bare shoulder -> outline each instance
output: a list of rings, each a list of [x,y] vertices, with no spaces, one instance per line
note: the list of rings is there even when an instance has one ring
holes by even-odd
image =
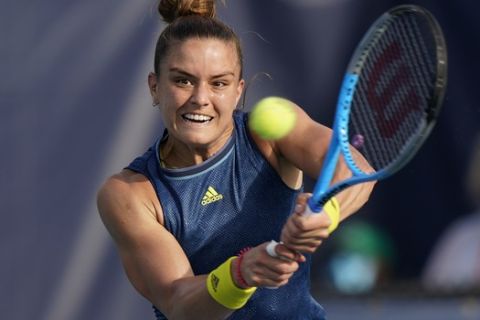
[[[140,195],[147,188],[148,180],[144,175],[125,169],[120,172],[109,177],[103,184],[99,190],[98,194],[100,198],[107,200],[111,198]]]
[[[297,121],[293,130],[284,138],[276,141],[275,147],[281,155],[296,167],[303,171],[307,175],[313,178],[317,176],[320,167],[328,147],[332,132],[330,128],[312,119],[301,107],[294,105],[297,115]]]
[[[161,214],[157,196],[149,180],[144,176],[128,170],[124,170],[107,179],[99,190],[97,198],[98,211],[105,226],[115,242],[127,275],[129,279],[138,292],[166,311],[170,304],[171,286],[174,281],[186,276],[193,276],[189,262],[181,247],[174,237],[162,224],[158,218]]]
[[[122,171],[108,178],[100,188],[97,194],[97,205],[100,216],[110,232],[119,227],[122,222],[138,220],[150,220],[154,222],[162,224],[162,216],[161,207],[152,185],[148,179],[142,175],[129,170],[122,170]]]

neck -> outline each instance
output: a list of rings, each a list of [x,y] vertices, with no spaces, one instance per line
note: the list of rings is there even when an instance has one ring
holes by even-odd
[[[201,164],[208,159],[214,156],[218,151],[222,149],[231,137],[232,132],[229,132],[224,138],[220,139],[214,144],[207,146],[193,146],[185,144],[175,139],[169,135],[166,140],[161,143],[159,150],[159,155],[162,166],[169,168],[182,168]]]

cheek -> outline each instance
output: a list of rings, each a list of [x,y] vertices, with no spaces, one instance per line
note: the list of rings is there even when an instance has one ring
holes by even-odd
[[[166,114],[167,113],[175,113],[175,111],[183,105],[185,104],[188,99],[188,95],[182,93],[177,91],[172,90],[168,90],[164,95],[164,97],[161,102],[165,109]]]
[[[236,100],[230,96],[226,95],[223,97],[218,97],[218,98],[214,104],[215,105],[216,105],[217,112],[218,112],[223,115],[227,115],[227,119],[231,115],[236,108]]]
[[[219,100],[222,101],[222,105],[226,106],[225,107],[225,109],[230,109],[234,110],[236,108],[237,104],[238,97],[236,96],[238,95],[237,90],[229,90],[229,92],[223,93],[218,96]]]
[[[178,105],[177,99],[173,96],[169,95],[164,95],[162,100],[160,102],[160,107],[161,115],[164,120],[165,121],[170,122],[174,120],[176,116],[176,112],[178,108],[179,103]]]

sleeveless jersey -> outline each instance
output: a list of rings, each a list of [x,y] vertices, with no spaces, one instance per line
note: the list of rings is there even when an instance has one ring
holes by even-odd
[[[207,274],[245,247],[253,247],[273,239],[279,239],[282,227],[293,210],[299,190],[294,190],[288,187],[262,154],[249,134],[246,126],[248,114],[237,110],[234,114],[235,129],[230,139],[222,149],[202,164],[180,169],[161,168],[159,156],[160,139],[142,156],[135,159],[127,168],[146,176],[154,187],[163,210],[165,228],[174,235],[186,254],[195,275]],[[309,280],[311,259],[307,255],[307,260],[292,277],[287,285],[275,290],[259,288],[243,308],[236,311],[228,318],[232,320],[263,319],[283,319],[287,320],[304,319],[324,319],[324,309],[311,297]],[[154,307],[157,319],[167,319],[162,313]]]

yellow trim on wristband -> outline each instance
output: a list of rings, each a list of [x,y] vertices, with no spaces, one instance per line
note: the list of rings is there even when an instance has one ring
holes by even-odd
[[[340,205],[338,201],[335,197],[333,197],[328,201],[327,201],[323,207],[323,209],[329,217],[331,221],[331,224],[328,229],[329,233],[331,233],[338,227],[340,220]]]
[[[243,307],[257,289],[256,287],[245,289],[238,288],[233,281],[231,273],[231,261],[237,257],[231,257],[226,261],[210,273],[207,278],[207,290],[214,300],[227,308],[235,310]]]

